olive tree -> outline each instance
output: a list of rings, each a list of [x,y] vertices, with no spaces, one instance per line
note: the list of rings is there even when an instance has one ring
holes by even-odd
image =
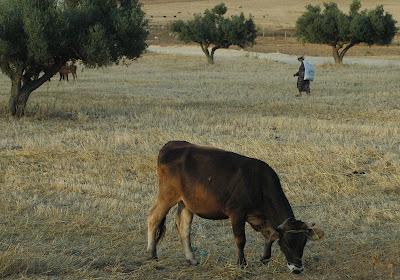
[[[0,70],[11,79],[11,92],[9,102],[9,108],[12,115],[22,116],[31,93],[52,77],[68,61],[81,60],[86,66],[93,67],[106,66],[124,59],[134,59],[140,56],[147,46],[145,42],[148,34],[148,24],[138,0],[1,0],[0,5]]]
[[[296,33],[298,38],[303,41],[311,43],[327,44],[332,47],[332,51],[335,63],[340,64],[348,50],[352,47],[358,44],[363,43],[370,45],[376,44],[379,45],[387,45],[391,43],[397,31],[396,23],[391,14],[385,12],[382,5],[378,5],[375,9],[360,11],[361,5],[360,0],[353,0],[348,14],[346,14],[339,9],[336,3],[324,3],[324,10],[319,6],[308,5],[304,14],[298,18],[296,25],[297,30]]]
[[[171,27],[171,31],[177,35],[178,39],[187,42],[193,42],[198,43],[206,56],[209,63],[214,63],[214,57],[215,51],[221,48],[228,48],[234,45],[244,48],[253,45],[257,36],[255,25],[251,17],[247,19],[242,13],[239,15],[234,15],[230,17],[224,17],[227,11],[227,7],[222,3],[209,10],[205,10],[203,14],[195,14],[193,19],[186,21],[179,20],[174,22]]]

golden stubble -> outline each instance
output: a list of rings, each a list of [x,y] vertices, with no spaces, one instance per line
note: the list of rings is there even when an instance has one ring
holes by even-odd
[[[158,151],[166,141],[179,139],[230,150],[266,161],[277,171],[297,217],[308,222],[315,222],[327,234],[320,242],[310,242],[305,249],[305,279],[397,279],[399,275],[400,205],[400,175],[399,141],[400,105],[398,68],[382,68],[355,66],[334,67],[326,65],[317,67],[317,80],[311,85],[312,95],[296,99],[296,81],[292,77],[298,67],[251,58],[232,59],[217,57],[215,66],[206,65],[204,58],[196,58],[147,54],[129,67],[117,66],[96,70],[84,69],[76,82],[59,82],[54,79],[32,94],[26,116],[17,121],[7,115],[9,82],[4,75],[0,79],[0,276],[25,279],[50,278],[89,279],[93,278],[136,279],[234,279],[238,278],[261,279],[295,279],[287,271],[284,258],[277,245],[273,249],[273,259],[267,267],[260,264],[263,240],[248,226],[246,252],[249,265],[245,270],[235,266],[235,245],[228,221],[218,222],[195,218],[193,224],[193,243],[200,266],[186,267],[181,245],[175,229],[173,211],[167,218],[167,233],[159,248],[159,262],[148,262],[145,255],[146,237],[146,215],[157,193],[156,160]]]

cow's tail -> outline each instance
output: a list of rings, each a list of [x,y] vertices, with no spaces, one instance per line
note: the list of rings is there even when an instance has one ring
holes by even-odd
[[[163,237],[165,234],[166,228],[165,224],[166,218],[165,216],[161,221],[156,230],[156,236],[155,234],[156,240],[157,244]]]

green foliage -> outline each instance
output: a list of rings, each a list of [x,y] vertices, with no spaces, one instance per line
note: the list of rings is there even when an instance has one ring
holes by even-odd
[[[298,38],[303,41],[313,43],[327,44],[332,46],[339,50],[344,47],[344,55],[349,48],[357,44],[364,43],[369,45],[378,44],[383,45],[390,44],[397,31],[396,23],[391,14],[385,12],[381,4],[372,10],[365,10],[360,12],[361,4],[360,0],[353,0],[350,6],[349,14],[346,14],[339,9],[336,3],[324,3],[324,11],[318,6],[308,5],[305,12],[297,21],[296,25]],[[341,54],[337,54],[342,58]]]
[[[301,39],[305,41],[314,43],[333,44],[342,40],[346,41],[348,40],[349,26],[349,18],[341,11],[339,9],[336,3],[325,3],[323,12],[319,6],[308,5],[306,8],[307,11],[297,20],[297,36]]]
[[[350,5],[350,16],[352,16],[352,17],[357,14],[358,14],[359,11],[361,7],[361,1],[359,0],[353,0],[353,1]]]
[[[212,13],[217,15],[222,16],[227,12],[227,8],[224,3],[223,3],[216,5],[212,10],[211,9]]]
[[[228,48],[233,45],[236,45],[242,48],[253,45],[255,42],[256,36],[256,27],[251,17],[247,19],[242,13],[239,15],[234,15],[230,17],[224,17],[227,11],[227,7],[223,3],[216,6],[211,10],[207,10],[202,14],[196,14],[192,20],[185,21],[179,20],[174,22],[171,27],[171,31],[177,35],[178,39],[187,42],[194,42],[200,44],[206,55],[213,61],[213,55],[215,50],[221,48]],[[208,47],[212,47],[211,54],[208,50]]]
[[[132,58],[138,57],[146,47],[145,40],[148,34],[147,21],[137,0],[130,1],[126,0],[119,6],[115,0],[67,0],[63,1],[55,0],[2,0],[0,4],[0,56],[1,70],[10,76],[10,68],[24,72],[37,68],[34,72],[46,70],[45,64],[54,63],[64,63],[69,60],[80,59],[89,66],[102,66],[117,62],[123,57]]]

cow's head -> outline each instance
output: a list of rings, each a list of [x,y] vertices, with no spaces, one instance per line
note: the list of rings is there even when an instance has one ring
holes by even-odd
[[[324,232],[320,229],[313,226],[315,224],[309,225],[301,221],[294,218],[289,218],[276,228],[279,235],[279,239],[278,243],[287,260],[287,264],[290,271],[297,274],[302,272],[304,269],[302,261],[303,251],[305,246],[308,239],[313,240],[319,240],[324,236]]]

